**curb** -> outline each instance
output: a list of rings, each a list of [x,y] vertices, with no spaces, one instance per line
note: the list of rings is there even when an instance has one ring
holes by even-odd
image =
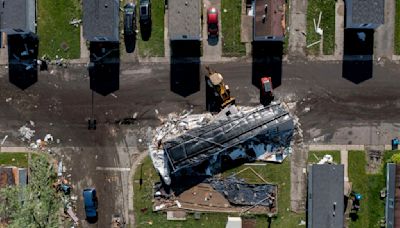
[[[334,144],[330,145],[308,145],[309,151],[317,151],[336,150],[348,150],[346,151],[355,150],[365,150],[365,149],[367,145],[345,145]],[[391,150],[391,145],[384,145],[385,150]]]
[[[0,147],[0,153],[14,153],[18,152],[27,153],[35,153],[37,152],[33,151],[26,147]]]

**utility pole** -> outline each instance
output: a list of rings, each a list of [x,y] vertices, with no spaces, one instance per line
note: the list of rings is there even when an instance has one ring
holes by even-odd
[[[91,130],[96,130],[96,120],[94,116],[94,92],[95,91],[91,90],[92,94],[91,99],[91,116],[88,121],[88,129]]]

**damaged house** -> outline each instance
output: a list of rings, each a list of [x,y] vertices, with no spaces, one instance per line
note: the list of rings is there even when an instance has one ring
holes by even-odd
[[[213,117],[210,113],[192,115],[188,112],[181,115],[170,114],[167,119],[163,120],[163,125],[156,129],[156,133],[149,147],[151,158],[154,166],[161,178],[161,183],[156,183],[154,187],[154,211],[170,210],[209,211],[214,211],[230,213],[248,213],[275,215],[278,210],[277,199],[278,185],[267,182],[249,167],[237,173],[250,169],[264,182],[256,184],[246,183],[244,179],[240,179],[234,174],[224,179],[215,175],[233,167],[238,166],[244,163],[262,159],[280,162],[290,153],[290,145],[294,129],[294,121],[290,115],[286,106],[280,103],[273,103],[269,106],[247,107],[229,106]]]
[[[182,131],[180,135],[165,135],[172,131],[168,128],[163,131],[159,129],[159,133],[154,142],[150,147],[150,154],[156,169],[162,178],[164,184],[169,185],[177,178],[199,176],[211,176],[235,165],[239,165],[245,162],[254,161],[259,157],[268,153],[273,154],[278,158],[283,157],[288,151],[293,133],[294,127],[294,122],[287,110],[281,103],[274,103],[267,107],[261,106],[253,108],[240,110],[233,106],[207,121],[203,117],[200,124],[195,125],[188,130]],[[181,126],[184,121],[176,124]]]

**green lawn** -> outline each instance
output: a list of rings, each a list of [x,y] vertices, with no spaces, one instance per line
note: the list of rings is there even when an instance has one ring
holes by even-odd
[[[153,0],[151,5],[152,15],[152,27],[150,39],[147,41],[143,41],[141,35],[140,30],[137,36],[138,41],[139,55],[143,57],[160,57],[164,56],[164,0]],[[139,16],[137,22],[138,31],[140,29]],[[137,7],[137,15],[139,15],[139,7]]]
[[[394,48],[394,52],[396,55],[400,55],[400,0],[396,0],[395,2],[396,6],[395,19],[395,34],[394,41],[395,43]]]
[[[80,29],[68,24],[73,19],[81,19],[80,1],[76,0],[64,0],[60,1],[48,0],[39,0],[38,3],[38,33],[40,41],[39,48],[39,57],[45,54],[54,59],[56,55],[68,59],[75,59],[80,57]]]
[[[241,21],[241,1],[235,0],[222,0],[221,2],[222,34],[222,50],[224,56],[243,56],[246,52],[244,44],[240,42],[240,37],[241,29],[240,31]]]
[[[318,163],[323,157],[323,156],[327,154],[332,155],[333,159],[334,162],[338,164],[342,163],[341,162],[340,151],[309,151],[308,154],[308,162],[311,163]]]
[[[216,228],[221,227],[225,227],[228,215],[215,213],[202,214],[201,220],[195,220],[192,215],[189,215],[186,221],[166,221],[166,214],[151,212],[152,204],[151,200],[152,196],[152,182],[160,180],[152,165],[149,157],[144,160],[143,169],[143,174],[144,180],[141,190],[138,183],[134,183],[134,198],[135,218],[137,227],[141,227],[150,226],[149,222],[151,222],[153,227],[211,227]],[[299,224],[301,220],[305,220],[305,214],[296,214],[289,211],[290,207],[290,160],[287,158],[283,164],[268,164],[265,166],[250,166],[265,179],[269,182],[278,184],[278,216],[272,220],[272,227],[283,227],[281,228],[295,227]],[[260,182],[260,179],[255,176],[250,170],[248,170],[238,175],[250,182]],[[266,216],[251,216],[257,219],[257,227],[268,227]],[[249,166],[243,166],[227,171],[222,175],[227,176]],[[139,181],[140,175],[140,168],[135,174],[134,179]],[[140,212],[141,208],[148,208],[147,212]]]
[[[26,153],[0,153],[0,166],[4,165],[5,166],[11,166],[24,167],[28,167],[28,154]]]
[[[320,12],[322,12],[322,15],[320,24],[320,28],[323,29],[323,55],[330,55],[334,53],[335,43],[335,0],[308,0],[307,19],[307,45],[308,45],[317,41],[320,40],[320,36],[315,32],[313,19],[315,19],[317,25]],[[313,55],[319,55],[319,43],[307,49],[307,53]]]
[[[363,195],[363,197],[361,201],[360,210],[358,213],[359,218],[355,221],[351,221],[349,227],[354,228],[375,227],[379,227],[379,223],[381,219],[384,215],[384,209],[385,201],[380,199],[380,191],[384,188],[386,183],[384,174],[386,172],[383,168],[381,173],[372,175],[366,173],[366,166],[367,164],[364,151],[349,151],[348,155],[349,173],[349,178],[352,183],[352,189],[357,192]]]

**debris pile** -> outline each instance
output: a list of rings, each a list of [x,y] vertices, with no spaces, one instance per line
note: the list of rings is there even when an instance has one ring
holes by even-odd
[[[231,204],[238,205],[249,206],[258,205],[265,206],[271,209],[276,207],[276,203],[275,199],[277,191],[277,186],[270,184],[251,184],[245,183],[243,179],[239,179],[235,177],[228,177],[228,178],[217,180],[219,179],[212,179],[210,183],[213,188],[222,194],[228,199]]]
[[[30,128],[25,125],[23,126],[19,129],[19,133],[21,137],[22,141],[26,141],[24,140],[30,141],[33,136],[34,136],[35,130],[31,130]]]
[[[268,106],[258,106],[253,108],[230,106],[221,111],[218,115],[214,116],[210,114],[190,115],[190,112],[186,112],[179,116],[170,114],[162,126],[157,128],[149,146],[150,153],[154,166],[162,178],[165,184],[171,185],[172,179],[181,176],[212,176],[221,172],[224,168],[228,168],[229,164],[249,162],[254,161],[258,158],[264,160],[281,162],[291,152],[290,145],[294,129],[294,121],[284,105],[275,102]]]

